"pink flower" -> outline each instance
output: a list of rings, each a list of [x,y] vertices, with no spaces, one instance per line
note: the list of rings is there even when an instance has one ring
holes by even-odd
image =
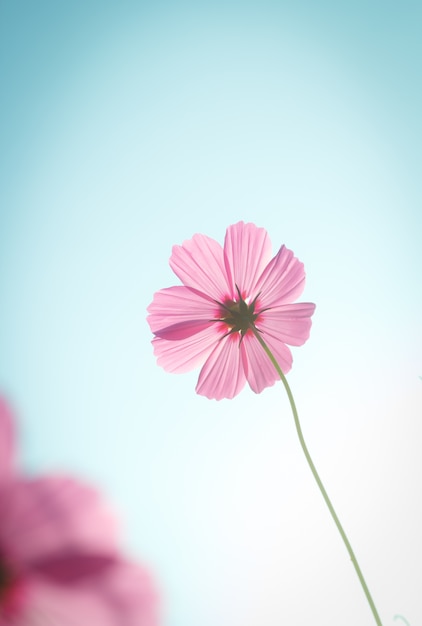
[[[302,293],[305,280],[304,266],[284,245],[272,259],[270,239],[266,231],[250,223],[239,222],[227,229],[223,248],[217,241],[198,233],[180,246],[174,246],[170,260],[170,266],[183,284],[158,291],[148,309],[148,322],[155,337],[152,342],[157,361],[166,371],[176,373],[185,372],[202,365],[196,389],[197,393],[215,399],[232,398],[239,393],[247,381],[254,392],[258,393],[278,380],[278,374],[256,336],[258,332],[273,354],[285,374],[291,369],[292,355],[286,344],[300,346],[308,339],[315,305],[310,303],[293,303]]]
[[[26,478],[16,473],[13,466],[14,444],[12,415],[6,403],[0,396],[0,626],[157,626],[157,598],[149,574],[140,566],[122,557],[117,547],[115,521],[95,490],[71,478],[53,476],[41,478]]]

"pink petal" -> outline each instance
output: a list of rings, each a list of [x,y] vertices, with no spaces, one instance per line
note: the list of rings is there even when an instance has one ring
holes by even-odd
[[[26,608],[18,620],[12,622],[14,626],[27,626],[31,624],[52,624],[60,626],[157,626],[160,622],[158,613],[159,609],[156,591],[147,572],[142,568],[121,559],[116,561],[114,566],[106,570],[100,575],[85,578],[81,584],[75,585],[53,584],[41,576],[34,576],[31,580],[31,587]]]
[[[42,556],[36,560],[31,562],[28,567],[29,571],[45,578],[55,583],[62,584],[80,584],[85,579],[103,575],[107,569],[114,567],[117,559],[115,554],[82,551],[73,549],[67,549],[52,555]]]
[[[303,290],[305,282],[305,276],[304,265],[294,255],[292,251],[282,246],[276,256],[269,262],[256,284],[256,293],[261,293],[259,300],[259,304],[260,308],[265,308],[292,302],[300,296]]]
[[[205,235],[195,234],[192,239],[183,242],[182,246],[174,246],[170,260],[170,266],[185,286],[198,290],[212,299],[220,302],[225,300],[229,292],[229,286],[225,269],[223,249],[219,243]]]
[[[143,568],[121,558],[119,563],[105,572],[98,584],[98,591],[101,599],[105,597],[115,617],[115,626],[156,626],[160,623],[159,614],[158,592],[148,572]]]
[[[232,290],[231,297],[237,296],[235,285],[239,287],[243,297],[248,297],[253,298],[256,294],[255,286],[258,279],[271,257],[271,243],[268,235],[265,229],[259,228],[251,223],[246,223],[240,222],[229,227],[226,232],[224,248],[227,272],[231,280]]]
[[[50,477],[31,480],[14,480],[4,484],[0,490],[0,508],[1,512],[0,535],[0,544],[7,552],[10,559],[16,563],[29,564],[68,550],[89,551],[110,554],[116,549],[116,525],[114,519],[104,505],[96,491],[69,478]]]
[[[211,399],[219,400],[225,398],[231,399],[238,394],[244,386],[246,381],[244,366],[241,359],[241,352],[239,348],[239,336],[236,332],[225,337],[219,341],[205,363],[201,371],[196,388],[197,393],[205,396]]]
[[[27,626],[31,624],[52,624],[60,626],[157,626],[161,622],[159,614],[160,609],[157,592],[147,571],[140,567],[120,558],[112,566],[100,573],[85,578],[78,584],[53,584],[41,575],[34,575],[30,580],[30,591],[26,603],[26,609],[18,620],[12,622],[13,626]]]
[[[213,300],[193,289],[182,286],[176,286],[160,290],[154,294],[153,300],[148,309],[149,314],[147,320],[153,333],[159,336],[169,339],[181,339],[197,332],[209,325],[209,320],[213,319],[219,316],[219,308]],[[166,336],[162,331],[170,328],[184,330],[184,334],[177,337]],[[189,333],[189,325],[192,325],[192,332]]]
[[[311,317],[315,309],[315,305],[311,303],[294,303],[270,309],[261,314],[257,321],[257,327],[267,335],[268,333],[277,340],[293,346],[299,346],[304,344],[309,337],[312,322]]]
[[[172,341],[178,341],[190,338],[194,335],[209,328],[210,326],[210,321],[193,320],[195,321],[181,322],[167,327],[161,330],[155,332],[156,337]]]
[[[179,341],[169,340],[157,337],[152,342],[154,353],[157,359],[157,364],[164,368],[167,372],[176,373],[182,373],[190,371],[196,367],[203,364],[220,338],[222,334],[219,329],[222,325],[217,322],[212,324],[208,324],[206,328]]]
[[[4,626],[26,626],[50,624],[57,626],[79,626],[83,625],[102,626],[118,626],[119,613],[113,615],[113,611],[104,600],[99,598],[95,593],[83,587],[81,589],[69,587],[65,585],[52,584],[41,577],[33,577],[30,582],[30,592],[23,607],[11,622],[7,622]]]
[[[15,444],[13,418],[11,410],[8,404],[4,398],[0,396],[0,482],[4,479],[9,476],[13,469],[14,453]]]
[[[265,351],[256,338],[252,333],[248,333],[244,336],[243,343],[243,347],[248,362],[247,377],[248,382],[251,388],[255,393],[259,393],[265,388],[271,386],[280,378],[274,366]],[[272,337],[265,335],[263,338],[272,352],[283,372],[286,373],[291,369],[292,361],[292,356],[289,348],[282,343],[274,340]]]

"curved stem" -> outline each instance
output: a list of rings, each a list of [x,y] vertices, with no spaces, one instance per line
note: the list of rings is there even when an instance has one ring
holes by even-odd
[[[360,582],[375,619],[376,625],[382,626],[380,618],[353,550],[345,532],[336,513],[318,473],[310,455],[304,439],[296,407],[294,399],[289,385],[286,378],[272,353],[257,330],[253,329],[254,334],[270,359],[283,383],[288,396],[292,411],[299,440],[309,466],[317,484],[345,545],[355,569]]]

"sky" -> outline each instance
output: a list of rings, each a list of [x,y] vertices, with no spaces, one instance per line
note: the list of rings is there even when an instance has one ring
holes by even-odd
[[[98,486],[119,512],[125,549],[148,566],[159,583],[163,600],[163,626],[370,625],[374,623],[353,568],[303,457],[281,382],[257,395],[246,389],[233,400],[211,401],[194,394],[198,371],[182,375],[167,374],[155,363],[145,311],[156,290],[179,283],[168,264],[172,247],[200,232],[223,242],[226,227],[241,220],[266,228],[276,252],[283,243],[305,263],[307,281],[302,300],[317,303],[310,339],[302,348],[293,348],[294,368],[288,373],[308,447],[355,550],[384,624],[422,624],[421,456],[422,420],[421,170],[421,5],[415,2],[237,2],[95,1],[0,1],[0,391],[10,399],[19,417],[21,464],[30,473],[69,472]]]

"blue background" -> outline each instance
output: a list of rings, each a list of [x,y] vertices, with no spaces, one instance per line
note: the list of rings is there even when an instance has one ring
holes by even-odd
[[[133,2],[6,2],[0,2],[1,147],[0,188],[0,386],[19,412],[21,463],[28,472],[70,471],[102,488],[122,519],[122,545],[151,568],[162,590],[165,626],[370,625],[374,622],[348,558],[302,456],[281,383],[257,396],[247,390],[232,401],[212,402],[193,393],[198,372],[180,376],[167,374],[155,364],[145,315],[155,290],[178,283],[167,264],[173,246],[200,231],[222,242],[227,225],[242,219],[267,228],[276,250],[284,242],[305,264],[308,282],[302,299],[317,304],[310,341],[294,353],[294,366],[289,376],[310,450],[352,542],[385,625],[393,623],[394,615],[403,614],[413,626],[422,623],[421,458],[422,356],[421,309],[421,5],[416,2]]]

